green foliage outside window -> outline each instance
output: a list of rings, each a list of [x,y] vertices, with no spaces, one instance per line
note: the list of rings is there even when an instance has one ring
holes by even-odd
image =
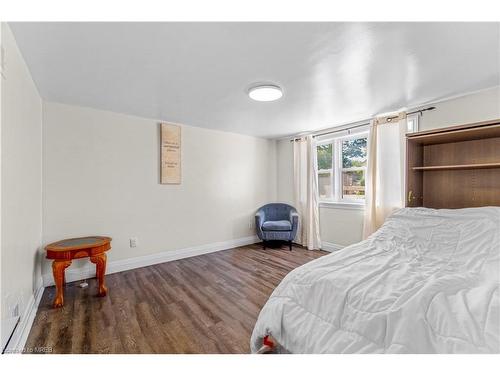
[[[346,140],[342,142],[342,168],[361,167],[366,166],[367,138],[360,138],[358,139]],[[318,170],[325,170],[332,169],[333,151],[333,144],[317,145],[317,152]]]
[[[343,161],[342,159],[343,168],[360,167],[366,166],[367,138],[357,138],[359,139],[345,140],[342,143],[342,149]]]
[[[332,165],[333,149],[332,144],[327,144],[323,145],[317,146],[317,154],[318,170],[327,169],[325,170],[332,169]]]

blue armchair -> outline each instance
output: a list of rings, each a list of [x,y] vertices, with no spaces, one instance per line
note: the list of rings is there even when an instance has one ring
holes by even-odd
[[[298,226],[298,214],[295,208],[287,204],[279,203],[270,203],[259,208],[255,216],[255,220],[258,237],[263,241],[263,248],[266,249],[266,241],[279,240],[288,242],[290,250],[292,250],[292,241],[294,240]]]

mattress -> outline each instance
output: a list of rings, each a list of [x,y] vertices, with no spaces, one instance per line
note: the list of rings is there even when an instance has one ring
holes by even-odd
[[[277,341],[282,352],[301,353],[500,353],[500,207],[482,207],[451,210],[447,209],[408,208],[400,209],[390,216],[381,228],[366,240],[310,262],[290,272],[276,288],[261,311],[251,336],[251,349],[254,353],[261,347],[264,336],[270,335]]]

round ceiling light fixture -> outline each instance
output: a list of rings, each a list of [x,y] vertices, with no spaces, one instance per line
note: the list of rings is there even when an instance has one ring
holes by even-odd
[[[280,99],[283,95],[282,89],[278,86],[274,84],[258,84],[253,86],[248,90],[248,94],[251,99],[258,101],[265,102],[274,101]]]

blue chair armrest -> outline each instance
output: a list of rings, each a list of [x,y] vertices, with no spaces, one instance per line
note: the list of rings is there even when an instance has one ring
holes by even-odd
[[[298,212],[294,209],[291,209],[290,212],[290,221],[292,225],[292,232],[290,236],[292,241],[294,240],[298,227],[299,216]]]
[[[262,226],[265,221],[265,214],[264,210],[258,210],[255,215],[255,223],[257,234],[260,239],[263,239]]]

